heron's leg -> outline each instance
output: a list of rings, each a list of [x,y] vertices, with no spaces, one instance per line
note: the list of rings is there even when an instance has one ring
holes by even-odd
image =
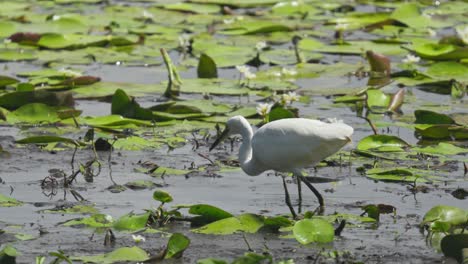
[[[293,217],[293,219],[297,219],[297,216],[291,203],[290,196],[287,187],[286,182],[284,177],[282,176],[284,191],[285,189],[285,201],[287,205],[290,210]]]
[[[302,186],[300,177],[296,177],[297,181],[298,193],[298,213],[300,214],[302,210]]]
[[[305,183],[308,188],[314,193],[318,200],[320,205],[320,207],[324,207],[324,201],[322,196],[314,186],[309,182],[308,182],[302,174],[297,174],[297,177],[301,179],[301,181]]]

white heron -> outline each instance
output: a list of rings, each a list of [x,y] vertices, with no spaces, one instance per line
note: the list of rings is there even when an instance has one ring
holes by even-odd
[[[227,122],[224,130],[209,149],[210,151],[214,148],[225,138],[230,135],[240,134],[243,140],[239,151],[239,160],[242,170],[247,174],[253,176],[258,175],[267,170],[273,170],[281,172],[291,172],[297,177],[299,186],[301,181],[305,183],[315,194],[322,208],[324,205],[323,198],[317,190],[306,180],[302,174],[302,169],[309,165],[314,165],[338,151],[348,143],[351,142],[351,137],[354,129],[350,126],[338,121],[328,123],[317,120],[302,118],[292,118],[273,121],[264,125],[254,133],[252,128],[246,119],[241,116],[233,116]],[[286,184],[283,182],[286,194],[286,201],[294,217],[295,215],[289,200],[289,195],[286,188]]]

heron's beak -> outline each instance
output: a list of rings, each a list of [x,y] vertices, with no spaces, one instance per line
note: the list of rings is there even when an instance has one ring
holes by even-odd
[[[213,149],[222,141],[227,137],[229,133],[229,129],[227,128],[225,128],[221,134],[215,141],[211,146],[209,149],[210,152]]]
[[[346,136],[346,142],[347,140],[346,144],[352,143],[352,139],[350,137]]]

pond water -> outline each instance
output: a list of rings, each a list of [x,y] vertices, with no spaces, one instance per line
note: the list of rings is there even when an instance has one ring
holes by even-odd
[[[360,100],[345,104],[333,102],[342,95],[353,95],[368,87],[368,76],[356,77],[355,71],[362,67],[369,71],[367,60],[357,51],[333,51],[336,47],[332,45],[336,19],[342,18],[349,27],[345,41],[365,41],[390,34],[385,32],[366,33],[360,27],[383,20],[400,9],[410,8],[398,3],[379,6],[369,3],[357,5],[332,1],[335,8],[357,7],[348,13],[321,6],[315,1],[299,1],[310,14],[303,19],[292,11],[274,11],[273,5],[234,8],[231,16],[209,11],[224,4],[189,5],[190,13],[183,13],[168,0],[139,3],[114,1],[90,4],[85,1],[32,1],[33,9],[26,8],[28,2],[6,2],[8,10],[26,14],[32,21],[43,21],[34,27],[16,24],[12,16],[0,11],[0,28],[12,22],[16,28],[10,33],[23,32],[47,33],[45,14],[60,14],[71,20],[53,29],[55,34],[103,34],[105,24],[123,38],[135,38],[139,30],[148,40],[140,46],[134,42],[126,46],[109,43],[105,46],[116,54],[103,54],[105,49],[91,52],[97,61],[89,62],[78,52],[92,46],[54,48],[55,43],[44,43],[40,48],[8,42],[3,49],[33,51],[37,57],[30,61],[8,61],[0,50],[0,76],[7,76],[36,85],[36,90],[70,90],[75,98],[75,109],[82,110],[79,129],[70,121],[12,122],[15,109],[3,108],[7,120],[0,120],[0,194],[24,202],[21,206],[0,207],[0,245],[12,244],[21,254],[16,263],[33,263],[36,257],[60,250],[69,256],[94,255],[133,245],[132,232],[141,233],[147,240],[137,245],[151,254],[158,254],[166,244],[171,233],[183,233],[192,241],[180,259],[166,260],[172,263],[193,263],[208,257],[232,260],[251,250],[270,253],[276,261],[292,259],[296,263],[441,263],[447,260],[437,248],[438,239],[430,239],[419,229],[425,213],[437,205],[449,205],[468,210],[466,200],[451,194],[458,189],[468,190],[468,179],[463,166],[468,163],[466,134],[458,138],[428,139],[415,134],[415,110],[427,110],[447,114],[458,114],[457,126],[466,126],[467,107],[465,94],[458,98],[426,88],[425,84],[396,78],[381,89],[388,95],[394,95],[405,82],[405,98],[398,112],[392,114],[358,110]],[[209,204],[236,215],[247,213],[268,217],[290,214],[285,202],[281,178],[285,176],[296,210],[298,204],[297,185],[292,177],[270,171],[255,177],[247,176],[236,164],[240,138],[225,142],[214,151],[207,151],[216,134],[215,124],[224,122],[236,109],[244,109],[253,125],[261,124],[263,118],[254,112],[258,102],[268,102],[291,89],[301,97],[286,108],[297,111],[301,117],[318,118],[337,117],[355,129],[351,144],[319,166],[306,168],[307,177],[324,196],[326,206],[322,215],[347,214],[364,216],[363,205],[393,205],[395,212],[381,215],[378,222],[366,223],[352,218],[332,243],[300,245],[293,237],[282,237],[288,232],[260,232],[216,235],[194,233],[187,221],[173,221],[151,233],[144,233],[139,230],[114,231],[116,241],[113,246],[104,245],[105,232],[82,225],[72,227],[64,225],[68,220],[90,216],[85,214],[52,213],[46,210],[81,204],[90,205],[100,213],[118,218],[131,212],[139,214],[160,204],[152,198],[155,190],[165,190],[175,199],[164,207],[168,209],[177,205]],[[304,56],[321,55],[307,63],[292,63],[282,57],[259,57],[263,61],[285,61],[279,67],[271,63],[252,68],[259,78],[243,85],[236,84],[240,74],[226,58],[248,61],[255,58],[255,52],[244,51],[246,44],[238,44],[243,48],[221,56],[212,50],[214,60],[224,65],[218,68],[218,78],[228,80],[238,89],[248,88],[248,95],[210,92],[184,92],[184,85],[196,86],[196,90],[213,89],[199,84],[191,85],[197,77],[198,56],[215,41],[203,34],[208,25],[224,32],[212,37],[227,49],[237,47],[222,42],[256,43],[265,37],[269,47],[264,51],[279,50],[290,56],[294,47],[280,31],[239,34],[225,32],[227,23],[218,21],[242,16],[249,20],[273,23],[280,15],[282,26],[289,26],[304,37],[325,43],[320,53],[311,52],[303,41]],[[92,118],[110,116],[116,82],[145,109],[161,103],[168,73],[158,53],[161,46],[168,49],[182,79],[180,99],[190,102],[208,97],[213,102],[231,107],[229,111],[219,110],[185,121],[174,112],[177,121],[157,120],[155,127],[91,123]],[[90,144],[76,151],[67,144],[19,144],[14,141],[36,135],[55,135],[82,140],[87,130],[95,127],[96,137],[119,138],[113,151],[96,151],[102,167],[99,174],[86,182],[82,172],[66,189],[58,176],[57,185],[44,187],[44,178],[50,180],[51,169],[61,170],[68,176],[95,156]],[[49,68],[59,70],[65,67],[78,71],[83,75],[98,76],[103,86],[54,87],[55,78],[44,76],[42,80],[20,74]],[[396,136],[411,145],[395,152],[404,153],[394,159],[392,151],[369,152],[367,156],[356,152],[362,139],[375,133],[364,116],[376,125],[378,134]],[[416,183],[402,179],[379,180],[367,172],[372,168],[403,168],[420,169]],[[460,14],[443,4],[439,12],[455,12],[454,17],[441,19],[433,29],[454,34],[450,27],[459,23]],[[462,148],[457,153],[431,155],[416,147],[437,146],[441,141]],[[407,67],[399,64],[408,51],[396,45],[397,53],[379,47],[396,65],[391,72],[397,72]],[[154,182],[153,188],[112,191],[108,187],[142,180]],[[193,55],[183,59],[178,42],[183,32],[193,37]],[[415,41],[428,29],[409,25],[402,28],[401,39]],[[314,195],[303,187],[302,213],[316,210],[318,203]],[[267,74],[282,67],[295,68],[298,72],[291,82]],[[102,12],[121,18],[119,27],[104,18],[89,17]],[[465,90],[468,71],[447,76],[461,82]],[[146,173],[148,163],[169,170],[151,175]],[[423,73],[438,60],[427,59],[416,66]],[[129,131],[146,142],[124,143]],[[0,97],[15,91],[15,83],[2,88]],[[48,62],[47,57],[59,52],[71,52]],[[466,68],[466,54],[453,60]],[[433,6],[427,3],[416,8],[427,13]],[[375,15],[363,20],[359,20],[359,11]],[[445,80],[438,72],[428,84]],[[150,34],[150,30],[160,30],[166,39]],[[319,24],[311,29],[304,25],[314,21]],[[145,14],[147,21],[138,17],[134,12]],[[123,58],[116,66],[112,56]],[[137,62],[127,56],[140,56]],[[468,6],[454,0],[453,5]],[[183,216],[189,215],[186,209],[181,209]],[[224,86],[214,81],[210,86]],[[145,85],[132,88],[126,84]],[[152,61],[158,65],[143,66]],[[0,34],[0,40],[9,36]]]

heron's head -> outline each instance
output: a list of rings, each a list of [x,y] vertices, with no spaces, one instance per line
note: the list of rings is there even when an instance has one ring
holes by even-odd
[[[211,151],[213,149],[221,142],[230,135],[241,134],[239,133],[243,130],[242,129],[246,124],[249,125],[246,119],[240,115],[232,117],[227,121],[225,128],[220,135],[211,146],[209,150]]]

